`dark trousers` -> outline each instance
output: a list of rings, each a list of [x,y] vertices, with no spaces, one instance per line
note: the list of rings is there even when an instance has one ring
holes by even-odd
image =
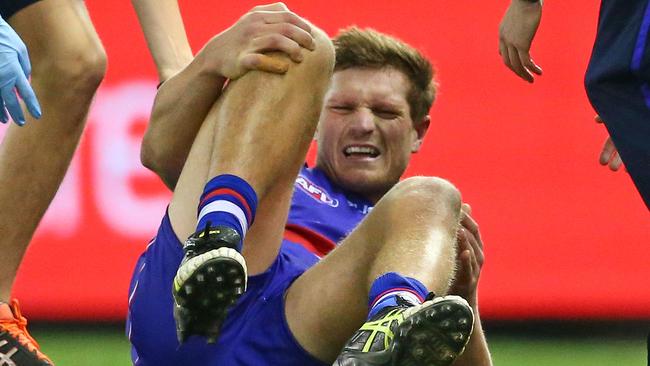
[[[650,210],[650,4],[650,0],[602,0],[597,36],[585,80],[585,84],[588,96],[595,110],[604,120],[611,137],[630,175],[647,206]]]

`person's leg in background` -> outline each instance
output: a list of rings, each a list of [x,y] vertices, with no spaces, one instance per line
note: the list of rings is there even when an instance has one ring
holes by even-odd
[[[85,125],[89,108],[94,95],[105,74],[106,64],[106,55],[82,0],[42,0],[21,9],[7,20],[27,45],[32,62],[32,85],[42,106],[42,117],[37,122],[29,119],[24,127],[10,126],[0,146],[0,242],[0,302],[6,303],[10,301],[11,290],[20,264],[29,243],[40,221],[58,189],[69,165]],[[32,344],[29,339],[25,343]]]

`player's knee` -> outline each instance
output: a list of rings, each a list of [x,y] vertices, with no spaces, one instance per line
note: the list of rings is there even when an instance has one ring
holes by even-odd
[[[404,204],[410,207],[429,207],[433,208],[442,206],[450,208],[453,211],[460,211],[462,201],[460,192],[452,183],[444,179],[436,177],[425,177],[420,176],[408,178],[402,181],[395,186],[392,193]]]
[[[73,47],[69,47],[51,58],[47,62],[48,73],[54,73],[57,75],[56,82],[62,87],[61,92],[65,93],[67,92],[75,94],[78,97],[82,98],[86,95],[91,98],[105,76],[107,64],[107,56],[101,44],[94,45],[81,45]]]
[[[306,59],[312,68],[314,72],[323,73],[327,74],[332,72],[333,70],[335,59],[335,53],[333,43],[326,33],[320,29],[312,25],[312,34],[314,38],[316,46],[315,50],[310,52]]]

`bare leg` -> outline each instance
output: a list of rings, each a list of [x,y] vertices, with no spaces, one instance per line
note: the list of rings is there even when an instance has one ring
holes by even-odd
[[[289,289],[285,309],[289,326],[301,345],[313,355],[324,361],[332,362],[348,339],[365,321],[368,313],[368,293],[371,285],[376,278],[387,272],[397,272],[404,276],[417,279],[438,295],[445,295],[453,278],[456,246],[456,231],[459,223],[461,203],[460,195],[454,186],[442,179],[418,177],[408,179],[395,186],[377,205],[360,225],[342,242],[340,246],[297,280]]]
[[[195,231],[198,199],[207,180],[219,174],[234,174],[246,180],[256,191],[259,202],[257,217],[246,237],[244,252],[250,275],[266,270],[277,255],[283,232],[295,180],[315,130],[322,103],[323,96],[329,81],[333,64],[333,47],[326,35],[315,28],[316,51],[305,52],[305,60],[299,64],[293,64],[285,76],[254,71],[231,83],[212,109],[195,141],[175,190],[170,209],[172,223],[179,238],[185,238]]]
[[[9,21],[27,45],[32,60],[33,72],[32,84],[42,106],[43,115],[39,121],[29,120],[25,127],[10,126],[0,148],[0,234],[0,301],[7,301],[20,262],[38,224],[54,196],[68,167],[84,127],[86,117],[92,98],[104,75],[106,56],[86,11],[83,0],[43,0],[28,7],[15,14]]]

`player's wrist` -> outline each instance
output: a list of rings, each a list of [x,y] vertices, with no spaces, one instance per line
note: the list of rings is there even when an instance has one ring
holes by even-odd
[[[217,58],[203,52],[201,52],[196,56],[195,61],[198,65],[199,73],[200,76],[218,80],[224,79],[225,77],[223,74],[221,61]]]

